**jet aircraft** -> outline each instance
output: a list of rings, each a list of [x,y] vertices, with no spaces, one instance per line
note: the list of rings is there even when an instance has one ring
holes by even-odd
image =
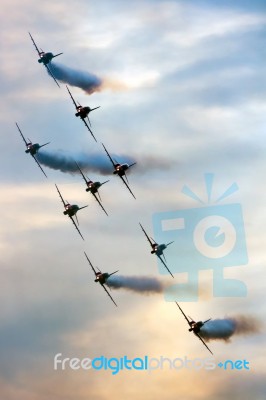
[[[99,282],[110,298],[115,305],[116,307],[117,305],[107,289],[106,290],[105,284],[109,285],[108,284],[107,281],[110,276],[118,272],[118,270],[110,274],[106,273],[102,273],[97,267],[98,271],[96,271],[86,253],[85,251],[84,253],[95,275],[95,281],[96,283]]]
[[[25,144],[27,149],[26,148],[25,152],[30,154],[33,158],[45,176],[47,177],[39,162],[36,157],[36,155],[41,147],[43,147],[49,144],[50,142],[40,145],[37,143],[33,144],[31,140],[29,138],[27,142],[22,132],[17,123],[16,124],[16,125]]]
[[[75,114],[76,117],[80,117],[81,119],[84,123],[94,139],[97,143],[97,141],[90,127],[91,125],[90,119],[89,118],[89,114],[90,112],[99,108],[100,108],[100,106],[93,108],[88,107],[90,106],[84,106],[84,107],[79,104],[77,104],[72,95],[67,85],[66,87],[71,98],[75,106],[77,112]],[[88,123],[86,122],[86,118],[88,119]],[[89,122],[89,126],[88,124]]]
[[[174,279],[174,277],[173,275],[167,266],[166,264],[166,260],[163,252],[169,245],[173,243],[173,241],[167,244],[160,244],[156,243],[154,239],[150,238],[146,232],[140,222],[139,224],[149,243],[152,249],[151,254],[156,254],[156,255],[161,261],[167,270]],[[164,261],[163,259],[162,257],[164,257]]]
[[[106,148],[102,142],[102,145],[104,149],[114,168],[113,174],[118,175],[121,179],[133,197],[136,199],[128,184],[129,183],[128,180],[126,173],[126,171],[134,165],[137,163],[135,162],[131,164],[123,163],[124,164],[118,163],[118,161],[112,158]]]
[[[76,229],[83,240],[85,240],[84,239],[77,225],[79,224],[78,221],[77,215],[76,215],[78,211],[84,208],[88,207],[88,205],[81,207],[77,206],[79,205],[72,204],[72,205],[64,200],[56,184],[55,183],[56,188],[61,200],[63,203],[65,210],[63,213],[64,215],[68,215],[73,223]],[[76,219],[76,223],[73,218],[75,215]]]
[[[49,73],[54,80],[58,87],[60,87],[60,86],[57,81],[50,68],[49,65],[51,63],[52,59],[64,53],[59,53],[55,55],[53,53],[49,52],[45,52],[41,49],[38,48],[32,36],[29,31],[29,33],[30,37],[37,52],[40,58],[39,57],[38,62],[43,64],[46,68]]]
[[[101,186],[106,183],[110,181],[108,180],[102,183],[94,181],[96,182],[94,182],[89,178],[88,177],[86,178],[84,174],[78,164],[76,162],[76,165],[85,182],[87,186],[86,191],[91,193],[94,197],[100,206],[107,216],[108,216],[108,214],[104,208],[101,202],[101,199],[99,191],[98,191]],[[97,196],[98,194],[99,198]]]
[[[212,319],[210,318],[204,322],[200,321],[196,322],[190,317],[187,317],[177,302],[176,303],[177,305],[187,322],[189,326],[189,332],[193,332],[201,341],[211,354],[213,354],[212,352],[203,339],[200,335],[200,331],[203,326],[209,321]]]

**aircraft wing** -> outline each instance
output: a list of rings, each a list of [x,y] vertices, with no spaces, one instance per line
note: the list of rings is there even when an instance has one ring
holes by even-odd
[[[76,109],[78,109],[78,106],[73,97],[67,85],[66,86],[66,87],[71,98],[74,104]]]
[[[105,147],[103,143],[102,142],[102,146],[103,146],[105,151],[113,166],[115,169],[115,164],[109,153]]]
[[[151,240],[146,232],[140,222],[139,224],[140,226],[147,239],[151,246],[151,248],[153,244]]]
[[[44,64],[47,70],[50,75],[54,80],[58,87],[60,88],[60,86],[57,81],[48,65]]]
[[[29,31],[29,33],[30,37],[37,52],[40,58],[41,54],[41,53],[38,48],[33,38],[30,33]]]
[[[128,189],[130,193],[131,193],[134,198],[135,200],[136,198],[130,188],[126,181],[124,180],[123,176],[121,176],[119,175],[121,179],[125,185]]]
[[[89,263],[95,275],[96,277],[97,275],[96,271],[92,264],[85,251],[84,250],[85,257],[86,255],[87,260]]]
[[[79,210],[83,209],[89,206],[87,204],[86,206],[80,207]]]
[[[194,333],[201,341],[211,354],[213,355],[212,351],[210,349],[202,338],[199,334],[194,332]]]
[[[170,242],[166,244],[167,247],[171,244],[175,242],[173,241]]]
[[[189,325],[190,326],[191,326],[190,322],[188,318],[183,311],[177,302],[176,303],[181,312],[185,318]]]
[[[161,261],[167,270],[173,278],[174,278],[173,274],[171,272],[164,261],[161,257],[162,256],[160,256],[156,254],[157,256]]]
[[[115,305],[117,308],[117,305],[112,297],[104,285],[105,284],[101,284],[101,285],[108,295],[112,301]]]
[[[24,142],[27,147],[27,142],[23,134],[22,133],[22,132],[19,127],[17,123],[16,124],[16,125]]]
[[[48,142],[39,146],[39,149],[51,143],[52,142]]]
[[[74,217],[69,216],[73,223],[76,229],[83,240],[84,240],[84,239],[76,223],[73,218]]]
[[[47,176],[40,164],[39,162],[33,154],[32,156],[33,158],[41,170],[47,179]]]
[[[62,202],[63,202],[65,208],[66,204],[58,188],[56,184],[55,185],[57,190]]]
[[[85,119],[82,118],[83,121],[85,125],[89,131],[96,142],[97,142],[97,140],[94,135],[92,131],[89,126],[85,120]]]
[[[102,204],[95,194],[93,193],[92,193],[94,197],[100,206],[107,216],[108,216],[108,214],[104,208]]]
[[[77,163],[75,161],[75,163],[83,178],[86,184],[87,184],[87,180],[81,169]]]

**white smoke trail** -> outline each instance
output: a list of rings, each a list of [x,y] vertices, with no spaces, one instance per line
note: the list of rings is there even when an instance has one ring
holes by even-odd
[[[105,175],[112,175],[113,168],[105,153],[90,153],[90,154],[81,152],[73,154],[68,153],[64,151],[56,151],[40,150],[36,155],[36,157],[41,164],[52,169],[66,173],[77,174],[79,173],[75,163],[76,161],[84,172],[93,172]],[[173,162],[148,156],[141,157],[141,159],[134,168],[134,173],[142,175],[149,171],[154,169],[163,170],[167,170],[174,165]],[[121,154],[117,155],[116,154],[111,156],[120,162],[126,162],[130,164],[136,161],[134,157]],[[130,168],[127,172],[128,176],[132,172]]]
[[[72,155],[62,151],[53,152],[49,151],[39,151],[36,155],[36,157],[41,164],[52,169],[60,171],[66,173],[78,174],[79,172],[75,163],[76,161],[84,172],[95,172],[104,175],[112,174],[113,169],[111,164],[107,156],[103,153],[77,153]],[[131,157],[122,155],[113,156],[118,159],[125,160],[130,163],[133,163],[134,161]]]
[[[222,340],[227,341],[234,335],[246,335],[258,333],[261,325],[259,321],[255,318],[251,316],[236,316],[234,317],[219,319],[211,320],[204,325],[200,330],[200,334],[206,341],[213,340]]]
[[[132,291],[137,293],[144,294],[156,294],[163,293],[166,289],[171,287],[173,285],[172,281],[168,281],[159,279],[155,277],[141,276],[124,276],[114,275],[107,279],[108,286],[114,289],[124,289]]]
[[[88,94],[103,90],[122,91],[129,90],[129,86],[124,83],[114,79],[103,79],[91,73],[84,71],[76,70],[72,68],[53,62],[48,65],[54,77],[58,80],[69,85],[81,88]]]
[[[96,91],[100,91],[103,82],[100,78],[95,75],[88,72],[76,70],[57,63],[50,63],[49,66],[50,69],[55,78],[60,81],[68,84],[72,86],[78,87],[84,90],[86,93],[91,94]]]

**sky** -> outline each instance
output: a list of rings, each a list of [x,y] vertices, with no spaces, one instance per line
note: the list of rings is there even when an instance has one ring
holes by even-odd
[[[171,1],[151,0],[124,2],[120,0],[94,2],[90,0],[61,1],[2,0],[0,18],[2,30],[0,75],[1,95],[0,175],[1,241],[0,340],[0,387],[3,400],[115,399],[216,400],[265,399],[265,337],[264,333],[265,297],[265,163],[265,49],[266,17],[264,1]],[[142,294],[120,289],[111,291],[116,307],[94,280],[93,273],[84,255],[85,250],[93,264],[105,272],[118,271],[124,276],[153,277],[169,284],[174,282],[159,267],[139,226],[140,221],[151,236],[158,235],[153,226],[154,216],[158,213],[185,210],[216,205],[215,200],[235,181],[239,190],[222,201],[223,205],[241,204],[244,223],[248,262],[223,269],[225,278],[242,280],[248,289],[245,297],[214,297],[213,290],[215,268],[198,269],[199,297],[196,301],[179,301],[186,313],[196,319],[244,316],[257,321],[261,328],[249,335],[235,335],[228,341],[208,341],[216,360],[249,360],[252,370],[195,370],[121,371],[114,376],[110,371],[54,370],[54,356],[60,352],[65,357],[127,357],[209,358],[210,354],[193,334],[188,334],[186,322],[173,301],[167,301],[163,294]],[[122,161],[133,160],[137,162],[128,176],[135,201],[118,177],[89,169],[86,174],[95,181],[111,180],[101,188],[102,203],[110,216],[105,215],[94,199],[87,194],[81,176],[44,167],[47,180],[25,149],[15,123],[19,125],[24,135],[35,143],[51,143],[42,151],[78,160],[83,156],[106,158],[101,143]],[[82,122],[74,116],[75,110],[63,82],[59,90],[38,59],[28,33],[32,34],[39,48],[63,55],[54,60],[56,64],[95,75],[104,83],[91,95],[78,87],[69,86],[74,98],[82,104],[100,108],[91,114],[92,130],[97,139],[96,143]],[[79,227],[85,239],[84,243],[64,213],[55,187],[56,183],[65,199],[81,206],[90,205],[79,213]],[[186,282],[187,277],[176,242],[166,250],[168,266],[174,270],[176,282]],[[209,206],[204,174],[214,175],[212,196]],[[181,192],[185,184],[203,200],[201,204]]]

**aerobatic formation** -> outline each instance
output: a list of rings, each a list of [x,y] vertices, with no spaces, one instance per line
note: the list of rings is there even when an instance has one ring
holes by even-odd
[[[101,285],[115,306],[117,307],[117,304],[111,295],[108,289],[115,288],[113,289],[124,288],[140,293],[162,293],[164,288],[164,284],[156,278],[145,277],[128,277],[113,275],[117,274],[118,270],[111,273],[101,272],[98,268],[94,267],[85,251],[84,254],[95,276],[95,282]],[[102,152],[110,164],[109,174],[117,175],[122,181],[134,199],[136,198],[130,186],[126,172],[137,163],[128,160],[119,160],[110,154],[104,144],[102,144]],[[90,193],[107,216],[109,215],[103,205],[99,189],[110,180],[107,180],[103,182],[95,181],[85,175],[82,165],[73,160],[73,171],[80,174],[86,185],[86,192]],[[69,217],[81,238],[85,240],[79,228],[79,224],[77,216],[77,212],[88,207],[88,205],[80,207],[75,204],[70,204],[63,196],[57,185],[55,184],[56,189],[64,207],[63,214]],[[92,108],[88,106],[81,106],[74,98],[67,85],[66,88],[75,107],[76,111],[75,116],[80,118],[84,123],[94,140],[98,142],[93,132],[89,114],[93,111],[101,107],[99,106]],[[200,330],[206,325],[207,330],[209,320],[195,322],[193,319],[186,315],[178,303],[176,303],[187,322],[189,326],[189,331],[194,333],[211,354],[213,353],[204,341],[203,337],[210,339],[212,335]],[[155,254],[169,274],[174,278],[169,266],[167,264],[164,252],[173,241],[166,244],[159,244],[147,234],[141,223],[139,223],[141,229],[143,233],[148,241],[151,248],[151,254]],[[50,52],[46,52],[38,48],[31,34],[29,33],[32,42],[39,56],[38,62],[44,65],[50,75],[60,89],[60,86],[52,71],[53,65],[52,60],[63,53],[54,54]],[[26,148],[25,152],[31,155],[46,178],[47,176],[41,165],[41,156],[38,161],[37,155],[40,149],[51,142],[40,145],[37,143],[33,144],[31,140],[25,138],[18,124],[16,123],[17,128],[25,144]],[[108,193],[109,184],[106,188],[106,193]]]

